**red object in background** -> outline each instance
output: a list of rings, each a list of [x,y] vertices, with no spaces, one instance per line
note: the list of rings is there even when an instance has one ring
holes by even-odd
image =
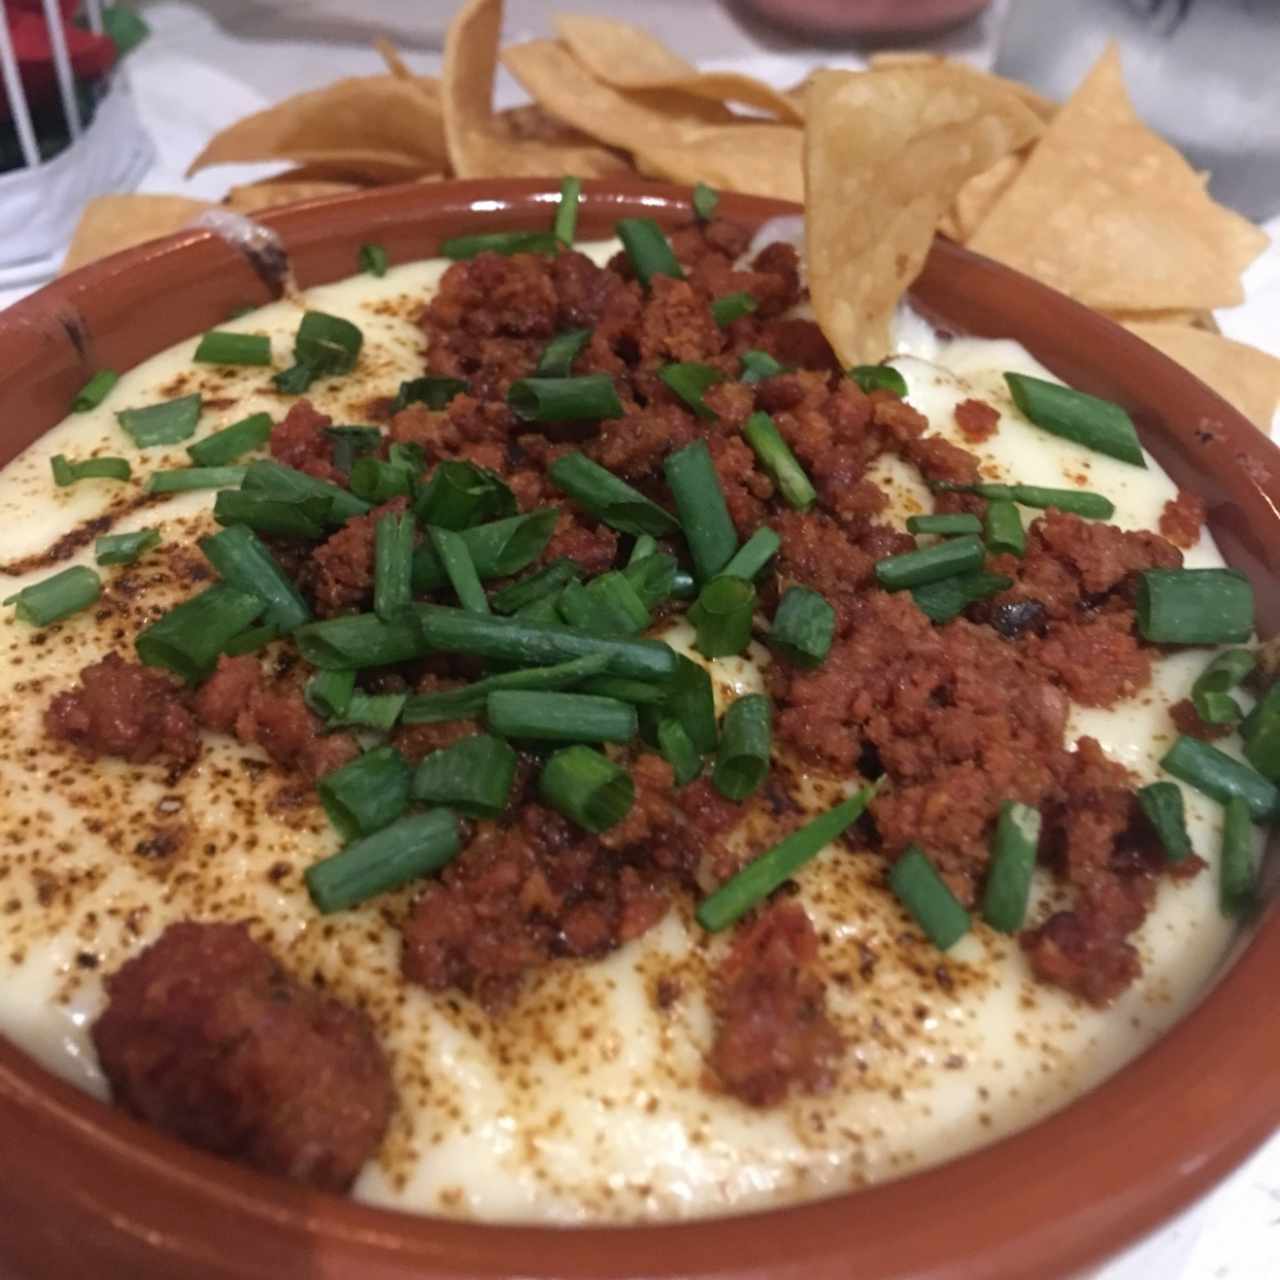
[[[989,0],[740,0],[744,7],[766,20],[791,30],[824,38],[865,35],[920,34],[952,26],[975,16],[988,6]]]
[[[5,12],[23,85],[30,105],[34,107],[57,94],[57,85],[50,35],[40,0],[0,0]],[[114,43],[107,35],[98,35],[72,23],[79,0],[59,0],[65,38],[74,76],[78,80],[91,80],[105,73],[114,63],[117,54]],[[8,105],[4,95],[0,93],[0,119],[8,119]]]

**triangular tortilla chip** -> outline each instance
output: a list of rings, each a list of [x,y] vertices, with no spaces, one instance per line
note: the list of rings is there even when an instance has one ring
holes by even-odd
[[[1280,404],[1280,360],[1258,349],[1197,328],[1175,324],[1150,323],[1128,325],[1129,330],[1161,351],[1211,387],[1263,431],[1270,431],[1276,409]]]
[[[241,213],[250,213],[316,199],[345,194],[365,189],[358,184],[339,182],[306,180],[292,181],[273,179],[265,182],[231,187],[222,203],[227,207]]]
[[[215,206],[208,202],[179,196],[124,194],[96,197],[85,207],[60,270],[64,274],[100,258],[172,233],[185,227],[199,214]]]
[[[922,267],[938,223],[964,182],[1038,136],[1040,121],[1013,95],[980,77],[957,76],[949,67],[851,73],[819,72],[809,89],[805,146],[806,208],[806,258],[815,315],[826,337],[845,365],[875,361],[888,354],[893,310]]]
[[[869,55],[868,63],[872,70],[895,69],[928,69],[941,67],[983,79],[1013,94],[1044,122],[1052,120],[1060,105],[1039,93],[1023,82],[1002,77],[940,54],[915,50],[886,50]]]
[[[804,197],[803,163],[804,141],[803,130],[788,125],[759,123],[712,127],[684,136],[677,146],[645,148],[636,152],[636,162],[642,172],[687,186],[702,181],[716,188],[801,202]]]
[[[962,241],[970,240],[995,204],[1020,172],[1027,156],[1015,153],[1001,158],[994,166],[980,174],[976,175],[962,186],[955,199],[953,210],[958,236]]]
[[[1243,299],[1239,273],[1267,244],[1266,236],[1240,216],[1212,201],[1183,157],[1138,120],[1125,89],[1118,52],[1112,45],[1052,123],[1022,171],[983,221],[969,247],[1025,272],[1098,309],[1144,310],[1169,308],[1199,310],[1236,304]]]

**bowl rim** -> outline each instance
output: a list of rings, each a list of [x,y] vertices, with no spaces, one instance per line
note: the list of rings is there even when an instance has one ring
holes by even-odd
[[[1280,1120],[1280,1097],[1268,1078],[1280,1056],[1280,1020],[1249,1019],[1248,1012],[1266,1007],[1280,963],[1280,931],[1268,911],[1197,1004],[1137,1059],[1050,1117],[985,1147],[901,1179],[818,1201],[722,1218],[628,1226],[544,1226],[462,1222],[373,1207],[269,1178],[180,1145],[57,1078],[0,1036],[0,1123],[46,1173],[10,1201],[39,1214],[39,1197],[82,1161],[103,1186],[77,1207],[104,1240],[125,1221],[168,1257],[218,1259],[228,1238],[258,1226],[293,1260],[305,1257],[322,1277],[507,1277],[514,1263],[526,1277],[787,1278],[857,1274],[877,1280],[966,1280],[1067,1275],[1111,1253],[1205,1191],[1267,1137]],[[1145,443],[1196,436],[1231,560],[1270,576],[1280,571],[1280,453],[1260,432],[1191,375],[1120,327],[1036,282],[939,239],[914,295],[928,314],[957,316],[961,304],[973,313],[964,328],[987,335],[1010,311],[981,288],[1013,290],[1021,323],[1040,313],[1115,351],[1115,361],[1089,389],[1132,404]],[[0,353],[14,353],[12,379],[47,366],[52,334],[84,353],[74,325],[81,301],[115,289],[125,307],[152,298],[172,275],[235,266],[244,280],[253,278],[232,248],[205,229],[183,232],[87,266],[0,313]],[[318,200],[258,216],[299,256],[334,235],[371,234],[414,215],[527,225],[558,198],[558,181],[533,179],[414,184]],[[584,222],[642,211],[668,221],[687,208],[688,190],[634,180],[584,182]],[[773,199],[724,195],[721,213],[754,222],[800,209]],[[1186,406],[1181,419],[1160,424],[1133,389],[1145,380],[1170,384],[1161,401]],[[255,1262],[214,1275],[280,1274],[269,1249]],[[145,1207],[166,1198],[182,1207],[164,1221]],[[1069,353],[1049,365],[1074,383]],[[1259,613],[1269,631],[1280,622],[1273,607]]]

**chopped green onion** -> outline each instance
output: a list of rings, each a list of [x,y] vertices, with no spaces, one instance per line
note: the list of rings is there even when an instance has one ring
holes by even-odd
[[[674,557],[665,553],[654,553],[637,562],[632,562],[621,573],[647,610],[656,608],[671,597],[678,565]]]
[[[539,795],[543,802],[588,831],[599,834],[620,822],[626,817],[634,801],[634,784],[627,771],[593,748],[583,745],[573,745],[555,752],[548,760],[539,778]]]
[[[637,536],[630,553],[628,560],[628,568],[658,553],[658,543],[652,535],[644,533]]]
[[[379,505],[399,496],[409,496],[412,492],[414,473],[404,467],[373,457],[365,456],[356,460],[351,469],[350,476],[351,490],[361,498]]]
[[[854,366],[848,370],[848,374],[864,392],[869,393],[875,390],[883,390],[904,398],[908,393],[907,384],[902,374],[890,364]]]
[[[1139,789],[1136,794],[1141,809],[1154,830],[1170,862],[1180,862],[1192,853],[1192,845],[1185,825],[1184,804],[1181,788],[1174,782],[1159,781]]]
[[[667,456],[664,469],[699,580],[704,582],[721,573],[738,548],[738,539],[706,441],[699,440]]]
[[[433,547],[443,566],[461,606],[472,612],[486,614],[490,612],[489,603],[463,535],[451,530],[432,526],[428,531]],[[405,570],[406,605],[408,600],[410,557],[406,553]],[[408,546],[412,546],[412,521],[409,519],[410,533]]]
[[[876,562],[875,573],[878,581],[887,591],[896,591],[911,587],[922,586],[980,569],[985,557],[985,549],[981,540],[973,536],[963,536],[919,550],[886,557]]]
[[[684,273],[666,237],[656,222],[649,218],[627,218],[619,221],[615,228],[639,281],[646,286],[658,275],[684,279]]]
[[[26,587],[3,600],[4,605],[15,605],[15,615],[20,620],[36,627],[44,627],[89,607],[99,599],[101,592],[101,579],[95,571],[83,566],[73,566]]]
[[[117,421],[139,448],[178,443],[189,438],[195,431],[202,409],[202,398],[199,392],[140,409],[126,409],[115,414]]]
[[[441,808],[402,818],[378,832],[354,842],[339,853],[308,868],[304,879],[315,907],[326,914],[352,907],[436,870],[448,863],[460,851],[461,841],[456,817],[450,810]]]
[[[411,771],[400,753],[388,744],[364,753],[349,763],[321,777],[315,786],[327,814],[337,830],[347,840],[369,835],[386,827],[403,815],[409,800]]]
[[[266,335],[211,331],[204,335],[197,346],[192,359],[197,362],[224,365],[269,366],[272,359],[270,338]]]
[[[716,749],[718,734],[714,689],[709,672],[700,664],[682,654],[677,659],[675,672],[667,687],[667,702],[668,714],[679,720],[700,754],[707,754]]]
[[[556,239],[564,246],[571,247],[574,241],[582,184],[579,178],[572,176],[567,176],[562,179],[560,190],[560,200],[554,220],[553,231]]]
[[[425,451],[422,445],[412,442],[393,441],[388,448],[388,464],[406,471],[415,479],[425,470]]]
[[[1247,577],[1236,569],[1150,569],[1139,575],[1136,603],[1138,625],[1141,636],[1151,643],[1190,645],[1240,643],[1247,640],[1253,631],[1254,619],[1253,590]]]
[[[1160,761],[1161,766],[1175,777],[1225,805],[1232,796],[1239,796],[1247,803],[1253,822],[1274,822],[1280,815],[1280,792],[1275,785],[1246,765],[1205,742],[1182,734]]]
[[[994,837],[992,855],[982,902],[983,919],[994,929],[1009,934],[1016,933],[1022,926],[1026,914],[1042,821],[1039,809],[1016,802],[1005,802],[1001,808]]]
[[[563,742],[628,742],[638,734],[638,721],[634,706],[616,699],[580,693],[513,690],[497,690],[489,694],[486,704],[486,717],[492,729],[503,737]]]
[[[228,657],[240,656],[259,651],[280,637],[280,629],[273,625],[261,625],[241,632],[226,643],[221,652]]]
[[[221,490],[217,495],[213,511],[215,520],[222,525],[245,525],[267,536],[318,540],[326,535],[325,522],[329,517],[330,499],[320,496],[291,500],[280,500],[261,493],[243,490]]]
[[[696,911],[696,918],[705,929],[712,932],[724,930],[766,899],[826,847],[838,838],[863,815],[877,788],[872,785],[865,787],[787,836],[748,864],[701,902]]]
[[[370,505],[345,489],[269,459],[256,459],[247,466],[243,489],[247,491],[255,491],[277,500],[294,502],[313,497],[327,497],[330,501],[327,522],[334,524],[342,524],[351,517],[368,513]]]
[[[469,391],[469,383],[462,379],[438,375],[427,375],[415,379],[402,381],[391,408],[393,414],[398,413],[412,404],[419,403],[434,411],[444,410],[455,396]]]
[[[311,619],[311,612],[302,596],[271,553],[252,530],[244,525],[234,525],[199,540],[200,549],[226,583],[242,592],[258,596],[266,606],[263,615],[264,622],[278,627],[282,631],[290,631]]]
[[[559,334],[548,343],[540,356],[535,372],[536,378],[569,378],[572,374],[572,364],[592,336],[592,328],[581,328]]]
[[[408,512],[385,514],[379,517],[375,526],[374,610],[383,621],[390,622],[405,613],[413,602],[411,584],[414,542],[416,530],[413,518]]]
[[[571,377],[534,377],[515,380],[508,390],[507,402],[512,411],[523,421],[543,424],[611,419],[623,416],[624,411],[611,376],[598,373]]]
[[[1214,658],[1192,685],[1191,697],[1197,713],[1202,721],[1212,724],[1233,724],[1242,719],[1243,711],[1228,693],[1253,671],[1257,659],[1251,650],[1233,649],[1219,654]]]
[[[630,581],[621,571],[610,571],[592,580],[585,586],[575,581],[568,584],[557,601],[557,608],[566,623],[592,635],[605,636],[626,636],[641,633],[650,623],[650,612]]]
[[[447,460],[437,464],[415,504],[414,514],[422,524],[453,530],[462,530],[494,519],[516,516],[517,504],[511,490],[497,473],[467,461]]]
[[[783,654],[793,665],[810,668],[820,665],[829,652],[835,632],[836,612],[821,594],[801,586],[791,586],[784,594],[778,606],[768,638],[770,646]]]
[[[475,734],[429,754],[422,761],[413,777],[413,797],[421,803],[447,805],[465,814],[483,817],[496,817],[504,810],[509,799],[517,768],[517,754],[506,742],[486,734]]]
[[[783,373],[787,372],[787,367],[783,365],[767,352],[760,350],[748,350],[742,354],[740,380],[746,384],[755,384]]]
[[[1280,680],[1272,685],[1250,713],[1241,728],[1245,738],[1244,753],[1249,763],[1260,773],[1273,781],[1280,780]]]
[[[1118,405],[1052,382],[1022,374],[1007,372],[1004,377],[1015,404],[1030,422],[1054,434],[1094,450],[1140,467],[1146,465],[1136,431],[1130,416]]]
[[[724,575],[750,580],[755,578],[781,547],[781,538],[768,526],[760,526],[738,550],[722,570]]]
[[[1026,535],[1017,506],[1013,502],[1001,501],[988,502],[984,529],[986,545],[992,554],[1004,553],[1021,556],[1025,553]]]
[[[297,363],[272,376],[272,381],[277,390],[286,395],[301,395],[306,392],[318,374],[318,371],[303,363]]]
[[[136,652],[143,664],[168,668],[190,683],[195,683],[211,673],[226,645],[263,614],[266,602],[256,594],[247,593],[225,583],[219,583],[177,606],[138,634],[135,641]]]
[[[1231,917],[1243,915],[1253,906],[1255,897],[1254,841],[1248,804],[1239,796],[1233,796],[1225,802],[1222,835],[1219,892],[1220,909],[1223,915]]]
[[[245,453],[258,449],[267,443],[272,429],[272,420],[269,414],[261,412],[249,416],[223,429],[213,433],[187,448],[188,454],[196,465],[204,467],[226,465],[236,460]]]
[[[752,622],[757,596],[754,586],[748,580],[722,575],[712,579],[704,585],[697,599],[688,611],[687,617],[696,629],[696,649],[708,658],[739,655],[745,650],[751,638]]]
[[[490,602],[493,609],[502,614],[512,614],[528,605],[544,598],[557,596],[569,582],[578,580],[580,573],[576,562],[562,556],[543,568],[495,593]]]
[[[926,534],[944,536],[953,536],[982,533],[983,523],[977,516],[969,514],[932,514],[909,517],[906,523],[908,532],[918,535]]]
[[[728,799],[740,803],[760,787],[769,770],[772,733],[772,708],[769,698],[761,694],[748,694],[739,697],[728,707],[723,719],[712,780],[716,789]]]
[[[737,320],[756,311],[758,306],[756,299],[750,294],[744,291],[739,291],[720,296],[713,300],[710,307],[713,318],[719,327],[725,328]]]
[[[1012,501],[1024,506],[1040,509],[1054,508],[1083,518],[1109,520],[1115,515],[1115,505],[1103,495],[1082,490],[1015,484],[982,483],[968,484],[942,482],[933,485],[934,491],[971,493],[995,501]]]
[[[304,366],[316,374],[346,374],[355,367],[363,344],[363,334],[357,326],[344,318],[317,311],[309,311],[304,314],[295,337],[294,356],[297,364]]]
[[[559,508],[545,508],[462,530],[460,535],[467,547],[477,574],[481,580],[509,576],[527,567],[541,556],[551,538],[559,516]],[[436,589],[448,581],[447,575],[430,542],[425,540],[415,552],[413,572],[413,590],[420,594]]]
[[[806,510],[815,502],[816,494],[811,482],[769,415],[760,410],[751,414],[743,428],[744,435],[764,468],[774,480],[783,498],[794,510]]]
[[[559,242],[553,232],[535,232],[514,231],[464,235],[447,239],[441,243],[438,250],[439,256],[457,261],[468,260],[486,251],[506,256],[525,253],[555,254],[559,247]]]
[[[1005,576],[976,571],[959,575],[912,589],[913,600],[917,607],[935,623],[945,623],[960,615],[969,605],[987,599],[1013,586],[1013,580]]]
[[[594,676],[583,680],[575,686],[576,692],[614,699],[638,706],[661,706],[668,700],[668,691],[661,686],[643,681],[610,676]]]
[[[149,493],[171,493],[230,488],[240,485],[245,478],[245,468],[234,466],[194,467],[172,469],[152,473],[147,479],[146,488]]]
[[[352,695],[345,711],[330,722],[330,727],[346,726],[367,729],[385,733],[390,732],[399,719],[407,702],[407,695],[402,693],[388,693],[372,695],[356,690]]]
[[[527,689],[555,691],[575,686],[604,670],[608,660],[605,654],[592,654],[550,666],[529,668],[497,674],[461,687],[411,697],[406,704],[402,717],[404,724],[439,723],[468,718],[483,711],[490,693],[500,689]]]
[[[99,406],[119,381],[119,374],[109,369],[96,371],[72,400],[72,412],[80,413],[89,411]]]
[[[308,682],[304,690],[304,698],[309,708],[326,721],[339,719],[346,714],[355,690],[355,670],[318,671]]]
[[[324,429],[332,444],[333,465],[343,473],[349,475],[358,458],[374,453],[381,446],[382,436],[378,428],[367,426],[337,426]]]
[[[717,416],[715,411],[704,402],[704,395],[710,388],[724,381],[724,375],[712,366],[695,362],[670,363],[657,370],[660,380],[690,409],[699,417],[708,420],[714,420]]]
[[[66,487],[83,479],[98,478],[125,481],[131,478],[131,468],[128,460],[117,457],[99,457],[70,462],[61,453],[51,457],[51,468],[55,483],[59,487]]]
[[[402,662],[424,655],[430,647],[422,636],[415,612],[386,623],[373,612],[339,617],[308,624],[295,633],[294,638],[303,657],[313,665],[323,669],[363,669]]]
[[[658,749],[663,758],[671,765],[676,786],[684,786],[698,777],[703,769],[703,760],[679,719],[665,717],[658,721],[656,733]]]
[[[553,483],[572,498],[580,506],[612,527],[626,533],[662,536],[678,531],[680,526],[675,517],[624,481],[577,451],[556,459],[547,470]]]
[[[558,607],[558,597],[547,596],[521,607],[514,615],[524,621],[533,623],[559,625],[563,619]]]
[[[143,554],[158,545],[160,541],[160,532],[152,527],[133,532],[105,535],[95,541],[95,559],[98,564],[104,566],[132,564]]]
[[[889,883],[892,891],[936,948],[943,951],[950,949],[970,929],[970,918],[919,846],[912,843],[889,871]]]
[[[720,198],[718,192],[703,182],[698,182],[693,190],[691,203],[696,217],[701,221],[706,222],[710,221],[715,215]]]
[[[389,267],[389,257],[384,247],[375,243],[364,243],[359,248],[357,258],[357,264],[360,271],[379,278],[385,277]]]

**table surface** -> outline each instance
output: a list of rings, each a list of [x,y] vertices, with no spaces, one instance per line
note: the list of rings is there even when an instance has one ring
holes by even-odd
[[[130,79],[142,118],[157,144],[157,160],[140,189],[219,198],[229,186],[277,171],[281,166],[233,166],[183,179],[185,167],[214,130],[276,99],[347,75],[374,74],[383,68],[370,43],[377,34],[389,36],[412,66],[428,74],[437,71],[453,3],[409,4],[397,0],[263,0],[209,0],[202,5],[176,0],[142,4],[154,37],[131,58]],[[1206,1198],[1133,1249],[1102,1267],[1091,1280],[1277,1280],[1280,1276],[1280,1139],[1280,1134]],[[700,62],[741,67],[785,87],[817,65],[860,64],[855,52],[806,45],[751,22],[736,5],[708,0],[645,0],[641,22],[661,38]],[[1271,222],[1272,250],[1246,275],[1247,304],[1218,316],[1223,332],[1280,354],[1280,220]],[[639,8],[616,0],[509,0],[504,42],[550,33],[549,15],[556,7],[636,18]],[[985,67],[992,64],[1009,0],[997,0],[982,18],[927,44]],[[500,104],[520,102],[522,94],[503,74],[497,91]],[[17,296],[0,294],[0,307]]]

